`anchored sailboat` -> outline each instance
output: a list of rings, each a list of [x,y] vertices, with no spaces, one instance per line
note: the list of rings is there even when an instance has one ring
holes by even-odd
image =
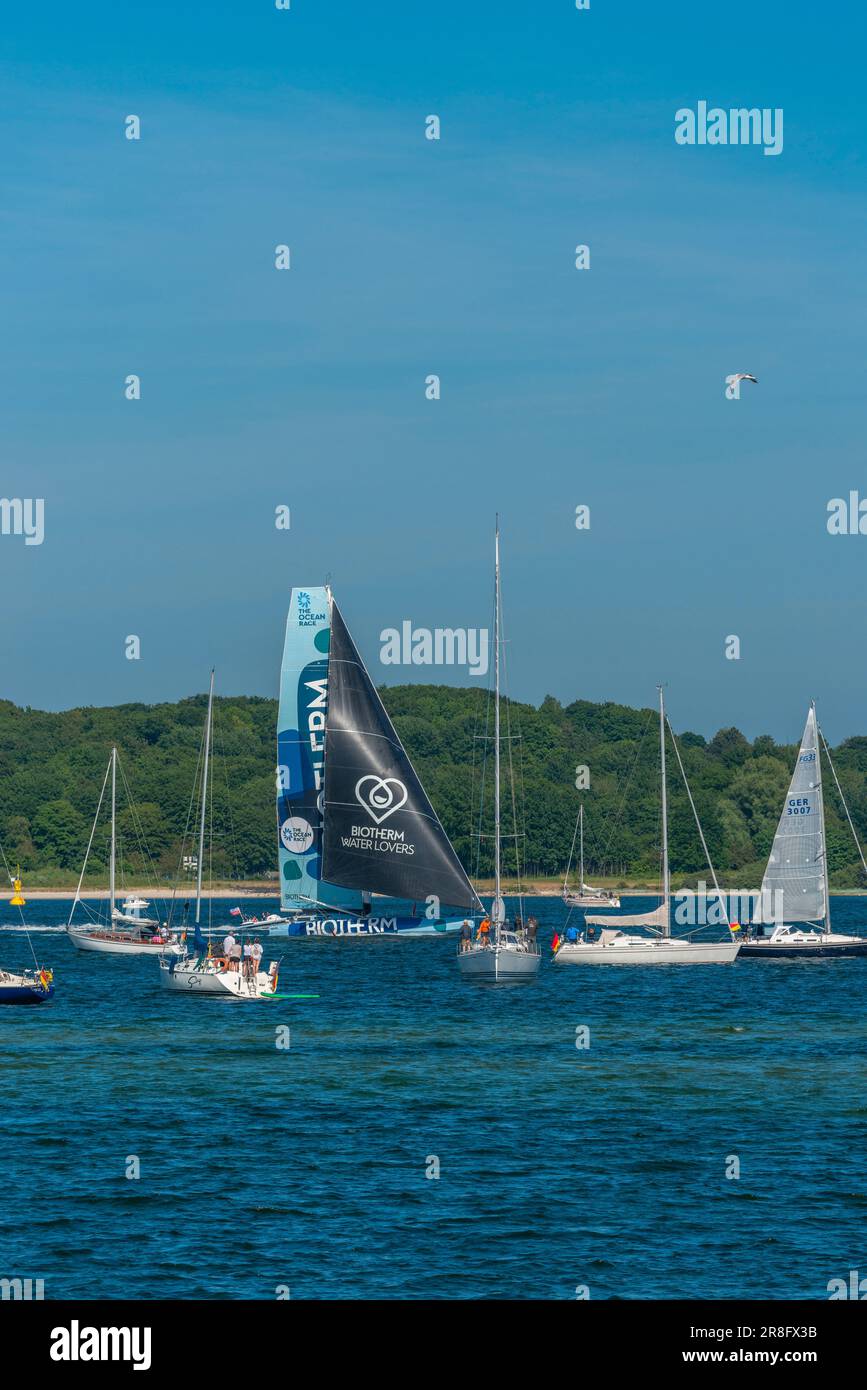
[[[277,807],[281,905],[287,919],[270,929],[269,935],[297,939],[332,937],[428,937],[460,930],[464,918],[448,919],[440,916],[440,902],[471,912],[481,905],[384,707],[329,588],[293,589],[285,637],[278,722],[278,784]],[[417,915],[375,915],[370,907],[372,893],[425,905]]]
[[[179,953],[181,948],[166,929],[160,927],[158,920],[143,914],[150,904],[145,899],[128,897],[119,909],[117,905],[117,833],[116,829],[118,756],[116,747],[112,747],[75,896],[71,906],[66,929],[75,948],[101,953],[121,955],[157,955],[166,951]],[[109,920],[103,924],[98,917],[94,922],[80,926],[71,925],[76,908],[81,902],[81,889],[109,778],[111,782],[111,834],[109,864]]]
[[[0,1004],[11,1005],[38,1004],[46,1001],[54,995],[53,971],[40,966],[21,909],[26,904],[23,895],[19,868],[14,876],[11,872],[0,845],[0,857],[13,888],[13,894],[9,905],[18,908],[21,923],[35,965],[19,974],[0,968]]]
[[[762,882],[762,904],[773,902],[777,893],[781,894],[783,920],[766,937],[762,925],[753,929],[740,948],[743,956],[767,959],[796,957],[819,958],[867,955],[867,937],[831,933],[829,880],[820,747],[821,736],[843,806],[865,870],[867,866],[829,751],[816,721],[815,702],[811,702],[795,767]],[[810,924],[816,929],[807,931],[797,924]]]
[[[620,906],[620,898],[610,891],[595,887],[586,883],[584,877],[584,805],[582,800],[580,807],[564,882],[563,899],[568,907],[597,907],[616,908]],[[579,886],[577,890],[568,890],[568,879],[574,853],[576,836],[580,842]]]
[[[636,965],[645,964],[720,964],[733,962],[740,948],[740,941],[698,942],[682,937],[672,938],[670,927],[670,883],[665,733],[666,725],[663,691],[659,686],[662,841],[662,903],[650,913],[616,917],[585,916],[586,931],[580,935],[573,927],[556,947],[555,963]],[[672,731],[674,748],[718,897],[725,904],[707,849],[706,843]],[[644,927],[653,932],[653,936],[633,935],[624,931],[623,927]]]
[[[491,912],[491,925],[494,929],[463,942],[458,953],[458,965],[461,976],[477,982],[494,983],[523,983],[533,981],[538,974],[541,958],[538,943],[527,935],[522,922],[521,929],[509,930],[505,922],[505,904],[502,896],[501,873],[501,765],[500,706],[500,617],[501,607],[499,541],[499,528],[497,524],[495,536],[494,659],[495,690],[494,695],[494,830],[495,886]],[[515,827],[515,843],[517,848],[517,827]]]
[[[159,960],[161,985],[167,989],[183,993],[247,999],[271,998],[275,995],[277,983],[277,967],[273,964],[269,972],[260,970],[261,947],[255,955],[244,956],[239,945],[237,955],[233,952],[234,938],[228,952],[216,956],[201,931],[201,909],[206,817],[211,755],[213,718],[214,674],[211,670],[204,739],[200,793],[200,809],[193,952],[181,947],[182,960],[163,953]]]

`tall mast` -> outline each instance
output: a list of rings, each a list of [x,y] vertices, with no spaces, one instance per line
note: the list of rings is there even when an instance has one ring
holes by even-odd
[[[830,895],[827,841],[823,794],[820,745],[818,736],[815,737],[817,774],[818,780],[817,785],[820,820],[822,831],[823,857],[823,870],[825,905],[825,919],[823,931],[827,934],[831,931],[830,908]],[[813,715],[814,729],[818,731],[815,702],[811,702],[811,710]]]
[[[111,839],[110,862],[110,912],[109,923],[113,923],[116,903],[116,778],[117,748],[113,745],[111,759],[112,780],[111,793]]]
[[[200,920],[201,898],[207,794],[214,684],[214,668],[211,672],[207,713],[201,791],[201,806],[197,871],[196,908],[195,921],[198,926]]]
[[[584,861],[583,838],[583,801],[580,806],[579,813],[580,843],[580,869],[579,892],[583,891],[584,879]]]
[[[660,684],[659,691],[660,725],[661,789],[662,823],[663,877],[663,896],[664,912],[663,933],[666,937],[670,935],[669,906],[670,882],[668,840],[667,794],[665,740],[665,720],[663,688]]]
[[[500,578],[499,551],[499,528],[497,516],[495,535],[495,629],[494,637],[495,691],[494,725],[495,745],[494,806],[495,865],[495,939],[499,941],[500,931],[501,874],[501,819],[500,796]]]

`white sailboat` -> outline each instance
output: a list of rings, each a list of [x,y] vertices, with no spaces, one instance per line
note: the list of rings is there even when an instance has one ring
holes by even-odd
[[[158,920],[143,915],[149,904],[145,899],[127,897],[120,909],[117,905],[116,876],[117,845],[116,820],[118,749],[113,746],[105,776],[75,896],[71,906],[66,928],[69,938],[77,949],[105,954],[158,956],[165,952],[179,954],[183,949],[175,936],[160,926]],[[109,776],[111,780],[111,835],[109,869],[109,913],[107,922],[96,921],[85,925],[72,926],[76,908],[81,902],[81,890]]]
[[[741,947],[737,939],[718,942],[693,941],[685,937],[672,937],[670,927],[670,884],[665,736],[666,720],[662,686],[659,690],[662,834],[662,903],[649,913],[617,917],[585,916],[586,931],[579,934],[575,928],[558,944],[554,957],[555,963],[630,965],[686,964],[725,964],[733,962]],[[725,902],[716,878],[676,743],[673,739],[675,751],[719,900]],[[625,931],[624,927],[643,927],[655,935],[634,935]]]
[[[758,959],[821,958],[867,955],[867,938],[831,932],[829,879],[820,746],[821,737],[855,843],[866,871],[865,859],[829,751],[816,721],[815,702],[811,702],[795,767],[762,882],[762,902],[770,904],[779,893],[783,918],[766,937],[763,926],[752,928],[741,948],[741,955]]]
[[[541,960],[538,944],[527,936],[525,930],[509,930],[505,922],[505,904],[502,896],[501,873],[500,662],[500,614],[501,608],[499,542],[499,528],[497,524],[495,536],[494,664],[495,682],[494,709],[494,823],[495,889],[490,916],[491,930],[468,941],[462,941],[457,957],[460,977],[483,983],[528,983],[537,977]]]
[[[584,805],[582,801],[579,809],[579,813],[564,881],[563,899],[568,907],[595,907],[616,908],[620,907],[620,898],[612,892],[586,884],[584,877]],[[577,890],[569,890],[568,879],[574,853],[576,835],[580,840],[580,849],[579,886]]]
[[[216,997],[252,1000],[275,996],[278,978],[276,962],[267,972],[258,969],[256,961],[249,957],[238,958],[224,954],[215,954],[201,932],[202,879],[204,858],[206,813],[211,753],[211,741],[213,714],[214,674],[211,670],[205,731],[200,794],[201,798],[194,926],[194,953],[181,948],[181,960],[175,955],[161,954],[159,961],[161,986],[172,991]]]

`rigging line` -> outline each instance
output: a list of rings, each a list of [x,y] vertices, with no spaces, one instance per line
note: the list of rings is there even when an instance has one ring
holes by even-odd
[[[568,885],[568,880],[574,854],[575,843],[578,835],[579,819],[580,818],[576,817],[575,823],[566,872],[564,878],[563,892],[566,893]]]
[[[850,828],[865,872],[867,874],[867,863],[845,798],[839,780],[834,763],[831,757],[830,750],[821,727],[817,725],[822,742],[847,819]],[[827,855],[827,844],[825,852]]]
[[[69,929],[76,904],[79,900],[81,888],[103,801],[111,767],[111,760],[110,758],[105,774],[95,816],[93,822],[82,868],[75,896],[72,903],[67,923],[67,930]]]
[[[21,924],[26,936],[29,949],[33,958],[35,967],[39,970],[39,963],[25,919],[20,903],[17,907],[17,909]],[[4,867],[10,882],[14,884],[15,880],[11,874],[11,870],[1,843],[0,844],[0,857],[2,857]]]
[[[622,820],[623,811],[648,732],[657,715],[655,711],[648,710],[644,728],[633,758],[631,766],[628,771],[619,806],[613,814],[607,818],[606,824],[613,821],[612,827],[605,843],[603,854],[607,857],[616,831]]]
[[[487,779],[487,772],[490,738],[489,733],[492,703],[492,692],[489,684],[486,694],[485,709],[485,720],[484,747],[479,780],[478,829],[475,834],[476,853],[475,864],[475,876],[478,880],[481,876],[481,844],[483,836],[482,828],[484,821],[485,791]]]
[[[215,747],[215,753],[219,754],[222,763],[223,777],[226,789],[226,804],[232,850],[232,869],[236,880],[241,880],[240,865],[230,791],[228,772],[228,758],[226,752],[221,728],[214,728],[215,744],[219,739],[219,748]]]
[[[715,890],[726,913],[726,919],[728,922],[728,900],[723,894],[718,882],[715,870],[707,846],[703,830],[697,812],[677,743],[668,715],[666,714],[665,721],[669,731],[679,767],[687,793],[709,869],[713,878]]]
[[[146,861],[145,873],[150,872],[150,882],[153,886],[152,896],[156,902],[166,908],[166,903],[164,898],[158,896],[160,889],[153,857],[145,836],[143,826],[119,753],[117,759],[117,765],[121,775],[121,784],[127,800],[127,807],[132,819],[134,832],[138,841],[139,852],[143,853],[143,857]]]
[[[486,731],[480,761],[477,765],[476,756],[475,737],[474,735],[471,789],[469,812],[469,832],[471,855],[474,855],[473,874],[477,880],[480,875],[480,865],[482,828],[482,814],[484,802],[484,788],[486,775],[488,742]],[[487,732],[490,714],[490,691],[484,692],[479,690],[476,702],[476,728],[480,721],[480,706],[483,695],[487,695],[484,703],[485,715],[485,728]],[[479,782],[478,821],[476,817],[476,778],[477,766]]]
[[[200,783],[199,779],[205,738],[204,728],[200,735],[196,767],[191,789],[186,820],[182,835],[180,857],[178,864],[176,885],[173,890],[171,907],[168,916],[169,925],[173,923],[178,889],[183,871],[183,860],[190,857],[195,838],[190,836],[190,827],[194,816],[198,790]],[[185,897],[189,898],[189,883],[185,886]]]
[[[514,839],[515,861],[516,891],[520,912],[523,917],[523,898],[520,854],[518,844],[519,837],[512,746],[511,723],[512,714],[511,707],[512,703],[507,694],[505,704],[508,745],[508,757],[510,792],[510,801],[512,809],[513,829],[513,836],[504,836],[500,838]],[[509,686],[506,653],[506,640],[503,636],[503,651],[502,656],[503,682],[508,692]],[[501,613],[501,632],[503,626]]]

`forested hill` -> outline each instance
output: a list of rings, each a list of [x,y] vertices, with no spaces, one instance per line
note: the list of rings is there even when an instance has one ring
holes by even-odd
[[[172,704],[119,706],[46,713],[0,701],[0,835],[8,859],[21,865],[31,884],[53,882],[52,870],[62,870],[65,882],[80,867],[112,742],[116,742],[148,848],[163,876],[177,870],[201,745],[206,697],[198,696]],[[615,879],[654,878],[659,862],[659,781],[657,712],[579,701],[565,707],[549,696],[539,708],[512,702],[504,704],[504,719],[524,812],[524,863],[532,875],[558,875],[565,870],[581,795],[585,801],[587,871]],[[715,864],[731,885],[747,888],[759,883],[798,748],[761,736],[751,743],[735,729],[725,729],[709,741],[693,733],[678,734],[678,742]],[[491,759],[485,768],[488,695],[482,690],[416,685],[384,688],[381,694],[448,832],[470,873],[490,871],[490,841],[478,837],[478,792],[484,770],[490,789]],[[274,874],[276,866],[274,791],[276,703],[270,699],[239,697],[215,701],[214,873],[230,878]],[[675,883],[702,876],[705,862],[673,754],[669,761],[671,862]],[[825,795],[832,880],[837,887],[856,887],[865,881],[831,778],[826,776]],[[867,737],[848,739],[833,756],[858,832],[867,837]],[[120,796],[119,827],[128,870],[139,868],[130,812]],[[101,829],[94,842],[94,869],[104,868],[107,836]],[[587,765],[591,783],[586,793],[575,790],[576,768]],[[503,809],[511,830],[508,794]]]

